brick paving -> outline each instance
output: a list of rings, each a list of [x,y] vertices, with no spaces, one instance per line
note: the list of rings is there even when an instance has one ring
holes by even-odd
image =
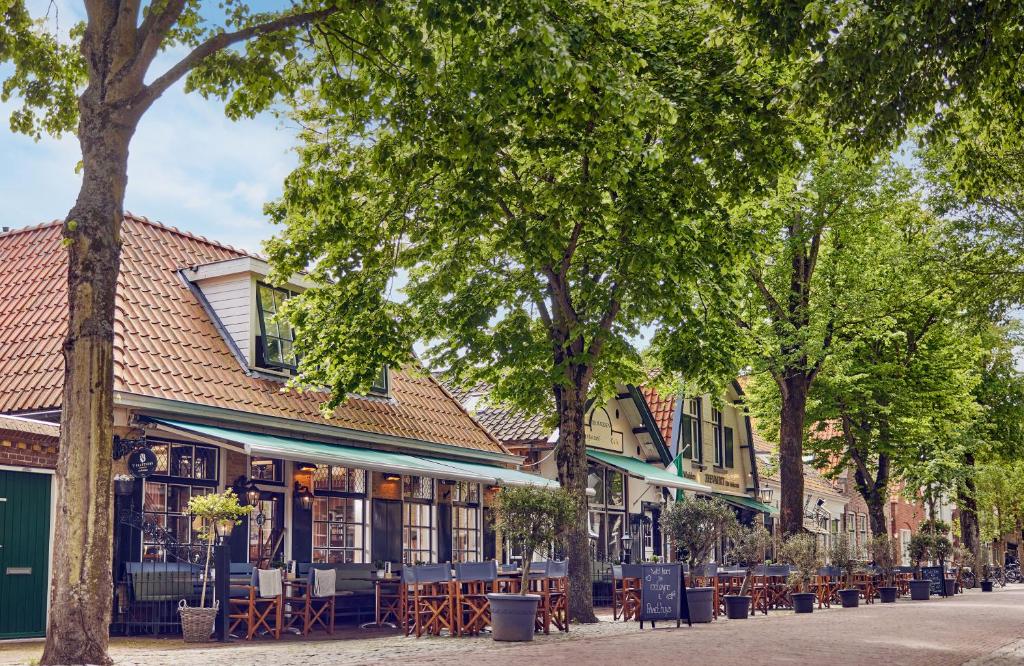
[[[829,609],[802,616],[782,612],[741,621],[720,620],[710,625],[640,631],[638,625],[604,621],[596,625],[574,627],[569,635],[541,637],[528,644],[499,644],[487,638],[405,638],[373,632],[346,632],[347,640],[288,641],[192,647],[175,640],[115,640],[111,653],[118,665],[227,664],[234,666],[318,666],[330,664],[519,664],[548,662],[561,666],[628,665],[695,663],[704,666],[747,664],[764,665],[786,664],[844,666],[867,664],[893,666],[1024,666],[1024,584],[1000,589],[989,595],[974,590],[956,598],[916,602],[902,600],[894,605],[875,604],[857,609]],[[41,651],[37,643],[0,646],[0,664],[30,663]]]

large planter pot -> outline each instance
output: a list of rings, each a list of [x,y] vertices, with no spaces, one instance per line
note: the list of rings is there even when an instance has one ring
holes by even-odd
[[[693,588],[687,588],[687,599],[691,622],[696,623],[709,623],[713,620],[714,614],[714,588],[708,587],[697,587]]]
[[[179,607],[183,637],[185,642],[190,643],[208,642],[215,629],[215,623],[218,611],[217,606],[211,607],[189,607],[185,601],[181,600]]]
[[[857,608],[859,605],[860,591],[857,589],[843,589],[838,591],[841,599],[842,608]]]
[[[981,580],[981,592],[993,592],[993,581],[989,580]]]
[[[945,596],[950,597],[954,596],[956,591],[956,581],[953,577],[944,579],[945,592]]]
[[[813,611],[816,600],[816,594],[809,592],[803,592],[799,593],[793,593],[791,594],[794,610],[797,613],[812,613]]]
[[[930,597],[930,580],[912,580],[909,582],[911,597],[912,600],[928,600]]]
[[[534,629],[538,603],[541,596],[529,594],[525,595],[500,593],[487,594],[491,610],[492,639],[496,641],[532,641],[534,636]]]
[[[895,603],[898,597],[899,589],[898,587],[883,586],[878,588],[881,603]]]
[[[750,613],[751,597],[744,595],[724,595],[725,606],[726,610],[726,615],[728,619],[747,619]]]

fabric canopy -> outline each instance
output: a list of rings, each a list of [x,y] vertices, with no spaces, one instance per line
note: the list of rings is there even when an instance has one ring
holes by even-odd
[[[587,448],[587,455],[592,458],[630,475],[642,479],[652,485],[660,486],[705,493],[712,492],[711,487],[685,478],[677,475],[671,471],[633,458],[593,448]]]
[[[534,474],[490,465],[419,456],[375,449],[317,442],[261,433],[254,433],[207,425],[153,418],[151,420],[163,426],[189,434],[241,446],[248,455],[258,455],[295,461],[342,466],[390,473],[425,476],[435,478],[499,485],[529,485],[557,488],[559,483]]]
[[[741,508],[745,508],[772,515],[780,513],[776,508],[745,496],[738,496],[721,493],[714,493],[714,496]]]

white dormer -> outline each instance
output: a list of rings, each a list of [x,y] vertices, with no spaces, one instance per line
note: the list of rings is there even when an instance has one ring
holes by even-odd
[[[292,336],[290,328],[273,320],[273,316],[284,299],[314,285],[306,277],[296,274],[282,287],[273,287],[266,281],[271,268],[268,263],[255,257],[247,256],[201,265],[182,271],[183,276],[194,288],[215,321],[248,370],[256,370],[287,375],[294,366],[294,354],[291,348]]]
[[[277,321],[275,316],[286,299],[315,285],[302,274],[293,274],[285,285],[273,286],[266,280],[271,268],[267,262],[252,256],[243,257],[205,264],[182,270],[181,274],[209,314],[245,370],[252,373],[286,377],[295,372],[296,360],[293,347],[294,335],[289,325]],[[387,398],[390,394],[389,375],[387,367],[381,370],[368,394]]]

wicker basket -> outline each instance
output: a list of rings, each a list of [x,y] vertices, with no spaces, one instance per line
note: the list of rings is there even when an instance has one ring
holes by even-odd
[[[179,602],[179,611],[184,641],[190,643],[208,642],[215,628],[215,623],[218,611],[218,601],[211,607],[190,607],[184,599]]]

